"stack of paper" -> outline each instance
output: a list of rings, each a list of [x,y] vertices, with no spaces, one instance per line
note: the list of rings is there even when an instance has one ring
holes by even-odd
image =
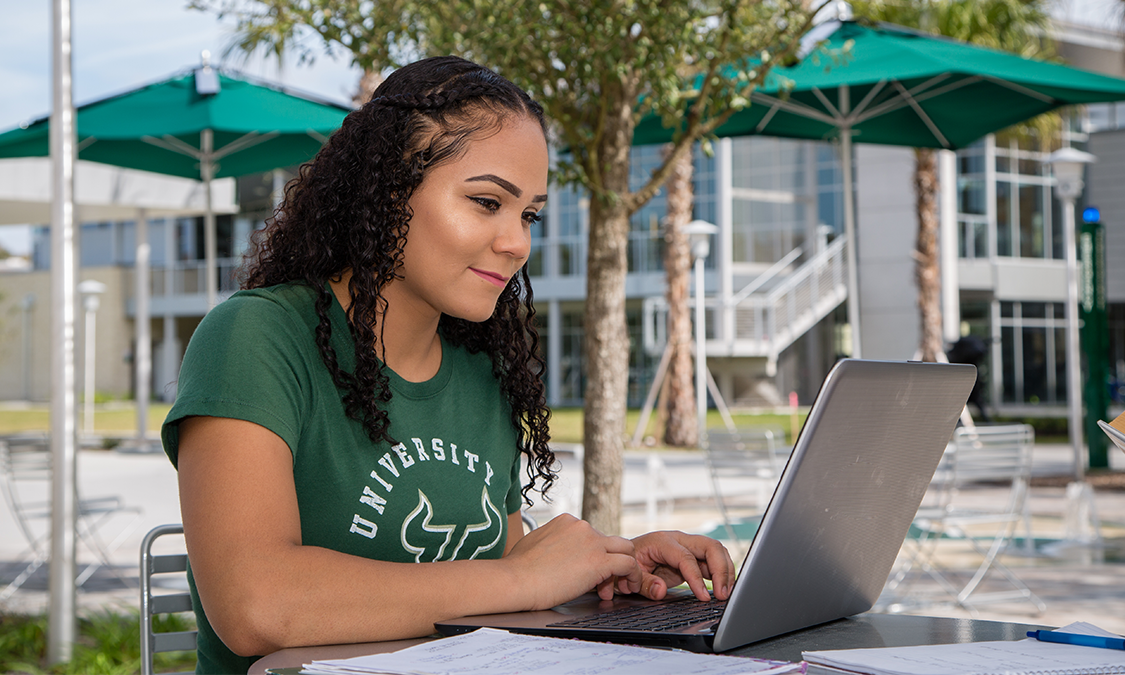
[[[800,664],[656,649],[513,634],[496,629],[482,628],[471,633],[433,641],[391,653],[340,660],[315,661],[305,665],[301,672],[316,675],[441,675],[455,672],[459,675],[513,675],[534,673],[538,675],[678,675],[685,673],[708,675],[732,675],[751,673],[767,675],[801,672]]]
[[[1018,641],[965,643],[925,646],[804,652],[803,656],[809,664],[817,666],[817,672],[826,673],[844,672],[861,675],[1005,675],[1100,674],[1125,673],[1125,651],[1088,647],[1026,639]],[[1106,637],[1120,637],[1087,623],[1080,622],[1068,625],[1058,631]]]

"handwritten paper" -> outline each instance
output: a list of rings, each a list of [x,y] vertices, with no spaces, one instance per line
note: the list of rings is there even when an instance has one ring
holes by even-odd
[[[746,673],[769,675],[802,671],[799,664],[612,644],[514,634],[490,628],[482,628],[470,633],[429,642],[395,652],[340,660],[315,661],[305,665],[301,672],[316,675],[446,675],[454,672],[458,675],[678,675],[684,673],[707,675],[734,675]]]

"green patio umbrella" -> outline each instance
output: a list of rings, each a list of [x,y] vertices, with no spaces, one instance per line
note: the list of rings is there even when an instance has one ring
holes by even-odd
[[[750,106],[734,114],[716,133],[720,136],[760,135],[821,140],[839,138],[843,158],[851,157],[851,142],[949,149],[962,148],[984,136],[1062,106],[1125,100],[1125,81],[1053,63],[1042,62],[888,24],[873,26],[853,21],[829,21],[814,27],[802,41],[810,48],[797,65],[773,68],[762,86],[752,94]],[[673,130],[664,127],[658,117],[643,118],[635,130],[634,144],[662,143],[671,140]],[[857,352],[859,343],[855,246],[848,244],[848,308]],[[855,242],[851,162],[843,161],[845,229],[849,242]],[[810,49],[820,43],[823,49]]]
[[[210,68],[205,52],[202,66],[162,81],[78,107],[76,113],[78,159],[202,180],[205,185],[206,206],[205,227],[206,289],[208,309],[217,302],[216,230],[211,198],[211,180],[272,170],[310,160],[350,110],[344,106],[286,92],[281,88]],[[0,134],[0,158],[49,156],[49,117]],[[147,385],[142,374],[150,372],[147,292],[138,291],[136,314],[138,357],[138,438],[144,440],[147,413]],[[147,254],[137,256],[137,284],[148,284]],[[144,220],[138,219],[137,244],[147,240]]]
[[[207,223],[205,229],[208,306],[214,306],[217,296],[214,219],[210,206],[210,179],[268,171],[310,160],[350,110],[342,106],[292,94],[275,87],[211,68],[205,61],[204,66],[160,82],[78,107],[77,112],[78,159],[202,180],[207,184]],[[0,158],[48,156],[48,118],[0,134]]]

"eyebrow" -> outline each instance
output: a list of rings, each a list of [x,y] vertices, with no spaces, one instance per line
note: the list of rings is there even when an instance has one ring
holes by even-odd
[[[492,174],[485,174],[473,177],[466,179],[466,182],[492,182],[510,193],[517,198],[521,197],[523,193],[521,189],[509,181]],[[547,194],[542,195],[535,195],[532,201],[534,203],[547,202]]]

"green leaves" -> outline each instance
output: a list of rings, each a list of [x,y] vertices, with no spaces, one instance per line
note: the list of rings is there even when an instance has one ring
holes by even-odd
[[[140,670],[140,630],[138,614],[135,609],[130,613],[122,614],[109,611],[99,611],[79,620],[79,638],[69,662],[50,668],[43,666],[47,648],[47,620],[46,616],[0,615],[0,673],[27,673],[35,675],[64,675],[98,673],[104,675],[132,675]],[[190,669],[196,661],[195,652],[156,654],[156,672]],[[194,622],[177,615],[165,615],[155,618],[154,629],[159,632],[189,630]]]
[[[398,65],[422,55],[458,54],[490,66],[524,88],[543,104],[561,142],[572,150],[583,172],[567,173],[594,191],[606,189],[607,129],[615,124],[611,118],[630,115],[630,126],[652,111],[672,126],[685,128],[678,142],[691,143],[707,133],[703,121],[749,105],[749,94],[778,55],[789,54],[818,6],[806,9],[796,0],[607,0],[592,3],[581,0],[543,0],[534,4],[521,0],[389,0],[377,2],[354,0],[193,0],[192,7],[237,19],[237,37],[231,48],[245,52],[296,53],[302,61],[312,61],[322,51],[342,50],[367,71]],[[752,60],[763,65],[749,71],[721,66]],[[689,85],[700,74],[709,74],[698,90]]]

